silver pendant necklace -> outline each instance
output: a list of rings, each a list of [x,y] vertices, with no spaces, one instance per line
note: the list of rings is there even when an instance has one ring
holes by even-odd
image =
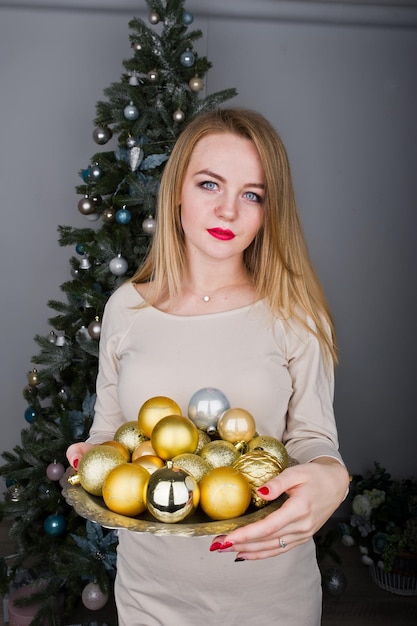
[[[203,297],[203,301],[205,302],[209,302],[210,300],[210,296],[206,295],[204,296]]]

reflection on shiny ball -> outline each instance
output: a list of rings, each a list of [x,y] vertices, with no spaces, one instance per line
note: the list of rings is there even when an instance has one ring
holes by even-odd
[[[211,387],[208,387],[197,390],[192,396],[189,402],[188,411],[188,416],[196,425],[200,429],[210,433],[216,431],[219,418],[226,410],[230,408],[230,404],[226,396],[218,389]]]

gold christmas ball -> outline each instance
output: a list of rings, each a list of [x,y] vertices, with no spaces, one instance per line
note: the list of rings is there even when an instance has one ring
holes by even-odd
[[[199,454],[202,449],[206,444],[211,442],[211,439],[208,433],[200,429],[198,429],[198,437],[199,435],[197,448],[194,454]]]
[[[282,472],[289,464],[289,455],[283,443],[274,437],[268,436],[255,436],[248,444],[248,452],[256,450],[264,450],[276,458],[280,465]]]
[[[155,451],[156,455],[165,460],[171,459],[175,456],[185,453],[194,453],[198,444],[198,430],[191,420],[186,417],[178,415],[171,415],[163,418],[154,426],[151,438],[152,446]]]
[[[206,461],[200,456],[196,454],[189,453],[185,453],[173,457],[172,462],[174,467],[178,467],[183,469],[193,476],[198,484],[204,475],[210,471],[211,467],[207,461]]]
[[[155,452],[152,446],[152,444],[150,440],[145,440],[138,445],[132,453],[132,461],[134,461],[140,457],[140,456],[147,455],[155,455]]]
[[[137,421],[128,421],[120,426],[117,430],[113,438],[117,441],[121,443],[132,453],[135,449],[141,442],[146,440],[148,438],[143,434],[138,427]]]
[[[175,401],[168,397],[162,396],[156,396],[146,400],[139,410],[138,417],[138,425],[140,430],[150,439],[154,427],[158,421],[164,417],[171,415],[182,415],[182,412],[179,406]]]
[[[218,433],[222,440],[231,442],[232,444],[243,441],[248,442],[254,437],[256,430],[255,420],[251,414],[244,409],[238,408],[230,408],[223,413],[219,419],[217,426]]]
[[[126,463],[124,455],[114,447],[102,445],[98,445],[90,449],[81,457],[78,468],[78,475],[81,486],[89,493],[96,496],[101,496],[103,483],[109,472],[116,467]]]
[[[257,489],[281,472],[281,466],[278,460],[268,452],[261,450],[254,450],[243,455],[234,463],[234,468],[238,470],[246,477],[250,484],[252,495],[252,502],[258,509],[268,503],[257,493]]]
[[[109,440],[104,442],[100,445],[105,445],[113,447],[118,450],[124,455],[126,462],[129,462],[131,459],[131,455],[129,449],[122,443],[118,441],[113,440]]]
[[[116,467],[108,473],[104,481],[102,488],[102,497],[107,507],[112,511],[129,517],[133,517],[142,513],[146,508],[146,492],[150,474],[144,467],[133,463],[126,463]]]
[[[240,453],[233,444],[227,441],[218,440],[214,440],[204,446],[201,450],[199,454],[205,461],[207,461],[212,468],[231,466],[240,458]]]
[[[243,474],[233,467],[219,467],[211,470],[203,477],[200,483],[200,505],[203,510],[211,519],[218,520],[229,519],[241,516],[245,513],[251,501],[251,488],[249,482]]]
[[[198,507],[200,492],[199,487],[195,479],[187,472],[180,468],[173,466],[171,461],[168,461],[167,467],[156,471],[150,476],[147,491],[147,507],[150,513],[159,521],[166,523],[175,523],[183,520],[193,512]]]
[[[150,474],[154,473],[157,469],[161,469],[165,466],[165,462],[161,459],[155,455],[147,454],[142,455],[132,462],[145,468]]]

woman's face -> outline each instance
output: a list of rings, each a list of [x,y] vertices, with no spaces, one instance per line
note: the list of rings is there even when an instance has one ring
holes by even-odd
[[[181,219],[188,253],[219,260],[239,256],[243,259],[243,252],[251,243],[263,224],[264,175],[258,152],[252,141],[229,133],[216,133],[204,137],[195,145],[185,176],[181,196]]]

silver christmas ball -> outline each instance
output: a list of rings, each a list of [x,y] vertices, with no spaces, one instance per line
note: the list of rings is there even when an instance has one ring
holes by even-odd
[[[189,85],[190,89],[194,92],[196,92],[200,91],[203,87],[203,82],[198,76],[194,76],[189,82]]]
[[[93,135],[93,140],[99,145],[103,145],[107,143],[112,137],[112,131],[109,127],[105,126],[101,126],[103,127],[97,127],[93,130],[92,137]]]
[[[117,276],[120,276],[125,274],[128,268],[128,264],[126,260],[121,255],[117,255],[119,256],[113,258],[110,262],[109,264],[109,268],[111,273]]]
[[[103,222],[107,223],[111,223],[114,221],[115,217],[115,212],[113,208],[112,207],[108,207],[103,211],[102,216],[102,218]]]
[[[216,432],[218,421],[223,412],[230,408],[230,404],[224,393],[215,388],[207,387],[199,390],[194,393],[190,400],[188,408],[188,416],[198,428],[209,433]]]
[[[132,48],[134,52],[138,52],[142,50],[142,44],[139,42],[133,42],[131,45]]]
[[[80,213],[86,216],[94,213],[95,211],[96,206],[93,200],[86,195],[85,194],[84,198],[80,199],[77,206]]]
[[[137,142],[135,138],[130,136],[129,136],[126,141],[126,144],[129,149],[130,149],[137,146]]]
[[[89,167],[89,174],[91,179],[95,181],[99,179],[102,175],[102,170],[97,163]]]
[[[144,220],[142,224],[142,228],[145,233],[150,234],[154,234],[156,225],[156,223],[153,217],[151,216],[150,216]]]
[[[147,75],[148,79],[152,82],[156,82],[158,80],[159,76],[157,71],[155,70],[150,70]]]
[[[159,14],[155,11],[151,11],[148,16],[149,22],[153,25],[159,24],[160,18]]]
[[[184,112],[179,109],[177,109],[173,114],[173,119],[175,122],[180,123],[184,121],[185,117],[185,116]]]
[[[101,325],[99,317],[96,317],[94,321],[89,324],[88,328],[88,332],[91,338],[94,339],[98,339],[100,338],[101,330]]]
[[[195,61],[195,56],[193,52],[189,50],[187,50],[181,54],[180,59],[180,63],[185,67],[192,67]]]
[[[108,593],[101,590],[99,585],[95,582],[90,582],[85,587],[82,592],[82,601],[85,607],[90,610],[99,610],[105,606],[108,600]]]
[[[139,116],[139,111],[132,101],[124,108],[124,116],[127,120],[132,121],[136,120]]]

